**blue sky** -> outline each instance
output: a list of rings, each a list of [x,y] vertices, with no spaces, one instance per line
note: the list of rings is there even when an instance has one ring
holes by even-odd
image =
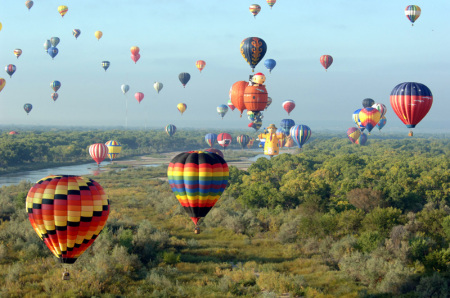
[[[15,63],[17,70],[11,79],[5,72],[0,76],[6,79],[6,86],[0,94],[0,125],[99,126],[125,126],[125,105],[128,100],[128,128],[159,127],[172,123],[180,129],[184,127],[241,128],[250,131],[247,116],[239,118],[238,111],[229,111],[223,121],[215,110],[218,105],[227,103],[229,87],[236,81],[247,80],[251,70],[240,54],[239,45],[244,38],[254,36],[264,39],[268,47],[267,54],[255,70],[267,74],[266,86],[273,103],[264,114],[264,126],[274,122],[277,126],[282,118],[291,118],[314,129],[346,129],[353,126],[352,113],[361,106],[362,99],[369,97],[388,106],[386,131],[407,130],[389,106],[389,95],[394,86],[402,82],[411,81],[423,83],[433,91],[434,103],[426,118],[417,126],[416,132],[435,129],[448,132],[450,103],[447,99],[448,71],[447,52],[449,47],[448,28],[445,11],[450,10],[450,3],[445,1],[394,1],[330,0],[278,0],[271,11],[266,1],[164,0],[104,1],[68,1],[36,0],[31,10],[27,10],[23,1],[3,0],[0,18],[3,28],[0,32],[0,67]],[[44,51],[43,43],[52,36],[60,37],[59,53],[54,60]],[[412,27],[403,10],[410,4],[420,5],[423,13]],[[334,61],[326,73],[318,61],[322,54],[333,55]],[[58,79],[62,84],[57,102],[52,101],[50,83]],[[280,104],[287,99],[295,100],[297,106],[289,117]],[[130,58],[130,46],[140,46],[141,59],[135,65]],[[177,78],[180,72],[190,72],[191,80],[184,89]],[[276,59],[277,65],[270,75],[262,63],[267,58]],[[258,3],[263,9],[255,19],[248,10],[249,5]],[[62,19],[57,10],[58,5],[68,5],[69,12]],[[207,61],[202,74],[196,69],[195,62],[200,59]],[[161,81],[165,86],[159,95],[153,88],[154,81]],[[182,101],[188,105],[182,117],[175,106]],[[140,105],[134,98],[134,92],[143,92],[146,96]],[[25,103],[33,103],[33,111],[27,116],[23,109]],[[124,96],[120,89],[121,84],[130,84],[130,91]],[[12,54],[15,47],[24,50],[19,60]],[[104,59],[112,63],[106,72],[100,67]],[[82,31],[77,41],[71,33],[76,28]],[[98,42],[93,33],[99,29],[104,33]]]

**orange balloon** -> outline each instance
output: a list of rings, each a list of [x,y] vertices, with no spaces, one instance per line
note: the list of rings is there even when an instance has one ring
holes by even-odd
[[[132,46],[130,50],[132,55],[138,55],[140,50],[141,49],[137,46]]]
[[[234,83],[230,89],[229,94],[232,103],[235,107],[237,109],[240,111],[241,115],[246,108],[244,101],[244,93],[245,89],[248,85],[248,81],[239,81],[235,83]]]
[[[196,63],[196,67],[198,68],[200,72],[202,71],[206,64],[206,62],[202,60],[198,60]]]

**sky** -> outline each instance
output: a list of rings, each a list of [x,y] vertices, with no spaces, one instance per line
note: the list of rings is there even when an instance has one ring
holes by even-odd
[[[25,6],[24,1],[2,0],[0,14],[0,65],[14,64],[17,68],[11,79],[4,71],[5,87],[0,93],[0,125],[14,126],[28,125],[57,127],[86,126],[130,128],[156,128],[174,124],[179,128],[241,128],[253,133],[246,115],[239,117],[239,112],[229,110],[222,120],[215,107],[228,101],[230,87],[235,81],[247,80],[252,70],[240,54],[239,45],[244,38],[261,37],[267,44],[267,53],[254,71],[266,74],[266,88],[274,103],[264,112],[263,127],[273,122],[278,126],[282,118],[291,118],[298,124],[306,124],[313,130],[344,130],[353,126],[352,113],[362,107],[362,100],[369,97],[388,106],[386,132],[408,130],[393,112],[389,102],[390,91],[399,83],[411,81],[425,84],[433,93],[434,101],[430,112],[416,127],[415,132],[435,131],[448,133],[450,103],[447,96],[449,73],[447,58],[450,42],[448,35],[449,24],[445,12],[450,10],[450,1],[425,1],[381,0],[376,2],[356,0],[278,0],[271,10],[265,0],[252,1],[234,0],[126,0],[70,1],[36,0],[30,11]],[[59,53],[53,60],[44,50],[44,42],[54,36],[60,37]],[[409,4],[419,5],[423,12],[412,27],[403,10]],[[325,54],[331,55],[335,61],[326,72],[318,59]],[[54,79],[61,82],[58,99],[53,103],[50,84]],[[286,100],[294,100],[297,106],[288,117],[281,104]],[[190,72],[191,79],[184,89],[178,79],[180,72]],[[130,58],[132,46],[139,46],[141,58],[136,64]],[[264,59],[276,59],[277,64],[270,74],[264,66]],[[255,19],[249,10],[251,3],[263,7]],[[69,10],[62,19],[57,10],[58,5],[67,5]],[[206,66],[200,74],[194,63],[200,59],[206,61]],[[187,104],[187,111],[182,116],[175,106],[182,102]],[[156,80],[165,85],[159,94],[152,88]],[[140,105],[134,97],[137,91],[146,95]],[[28,116],[23,108],[24,103],[32,103],[33,109]],[[103,60],[110,61],[111,65],[106,73],[101,66]],[[119,87],[127,83],[131,90],[124,95]],[[24,53],[17,60],[13,53],[17,47]],[[99,29],[104,36],[98,41],[93,34]],[[75,28],[82,30],[77,40],[72,33]]]

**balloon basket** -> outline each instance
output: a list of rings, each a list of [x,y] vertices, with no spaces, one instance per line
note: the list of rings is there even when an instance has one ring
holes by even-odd
[[[197,225],[194,230],[195,235],[196,234],[200,234],[201,231],[199,227]]]
[[[70,280],[70,274],[67,270],[66,268],[62,274],[62,280]]]

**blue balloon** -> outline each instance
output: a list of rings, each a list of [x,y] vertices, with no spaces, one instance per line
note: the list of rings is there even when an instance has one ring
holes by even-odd
[[[290,129],[295,125],[295,121],[291,119],[285,119],[281,120],[280,126],[286,136],[290,135]]]
[[[266,59],[264,63],[265,67],[269,70],[269,73],[271,73],[271,71],[276,65],[276,61],[273,59]]]
[[[308,126],[304,125],[297,125],[290,128],[290,135],[294,141],[298,146],[300,148],[308,141],[311,135],[311,130]]]
[[[58,49],[55,47],[50,47],[47,51],[48,53],[52,58],[53,59],[58,53]]]
[[[209,133],[205,135],[205,140],[207,144],[211,147],[213,147],[214,144],[217,140],[217,134],[213,133]]]

